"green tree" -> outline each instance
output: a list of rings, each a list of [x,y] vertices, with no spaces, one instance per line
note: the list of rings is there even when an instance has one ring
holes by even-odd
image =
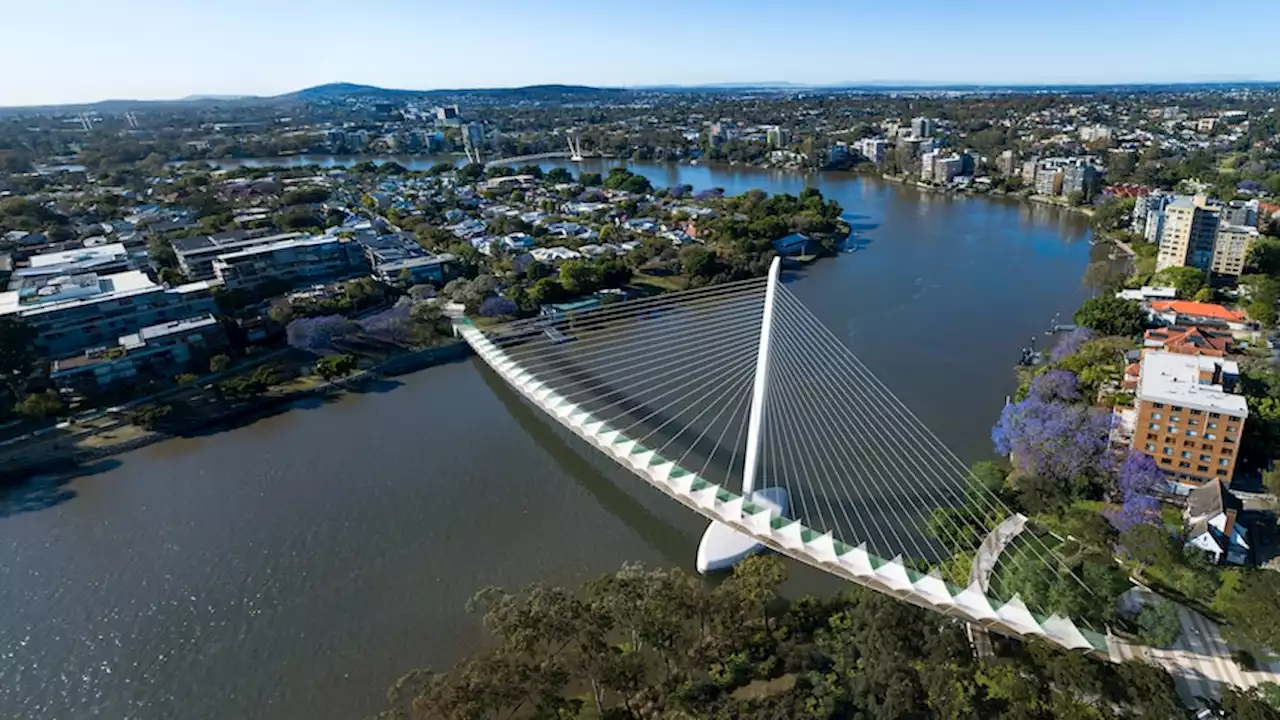
[[[156,430],[164,418],[172,414],[174,409],[171,405],[166,404],[148,403],[133,409],[127,414],[130,422],[138,427],[148,431]]]
[[[1214,301],[1214,293],[1212,289],[1208,287],[1204,287],[1197,291],[1193,297],[1193,300],[1197,302],[1210,303]]]
[[[209,369],[211,373],[220,373],[226,371],[230,366],[231,362],[231,358],[224,354],[218,354],[211,357],[209,361]]]
[[[477,163],[468,163],[457,170],[457,176],[460,181],[466,183],[473,183],[481,179],[485,176],[485,168],[483,164]]]
[[[456,166],[451,163],[445,162],[441,162],[433,165],[427,171],[430,176],[438,176],[454,170]]]
[[[1146,320],[1145,314],[1140,304],[1135,301],[1122,299],[1109,294],[1102,294],[1089,299],[1075,312],[1074,319],[1076,323],[1103,335],[1132,336],[1139,334],[1144,330]]]
[[[1262,479],[1264,487],[1273,494],[1280,495],[1280,464],[1276,464],[1271,468],[1263,473]]]
[[[787,575],[785,563],[775,555],[754,555],[734,566],[733,573],[734,590],[739,593],[750,603],[759,607],[766,630],[770,630],[769,606],[777,597],[777,589],[786,579]]]
[[[601,271],[595,265],[583,260],[569,260],[561,264],[559,275],[559,283],[568,294],[576,296],[592,293],[599,289],[601,281]]]
[[[37,419],[44,419],[58,416],[64,413],[65,406],[56,390],[50,389],[40,393],[33,393],[22,400],[16,407],[17,411],[28,418]]]
[[[1173,603],[1165,600],[1156,600],[1143,606],[1137,616],[1138,632],[1140,638],[1147,644],[1154,647],[1167,647],[1172,645],[1177,639],[1181,633],[1181,623]]]
[[[567,169],[561,168],[553,168],[544,174],[544,180],[549,184],[556,184],[573,183],[573,176]]]
[[[31,371],[35,359],[34,342],[36,338],[36,332],[25,320],[15,315],[0,316],[0,377],[11,396],[15,398],[19,396]]]
[[[1157,285],[1175,288],[1180,299],[1190,299],[1206,286],[1206,277],[1204,271],[1191,267],[1170,267],[1156,273],[1152,281]]]
[[[1233,569],[1222,572],[1222,582],[1214,597],[1213,605],[1230,624],[1223,630],[1227,638],[1236,644],[1257,654],[1263,654],[1272,649],[1280,647],[1280,624],[1274,620],[1280,617],[1280,573],[1257,569]]]
[[[603,184],[603,180],[600,173],[591,173],[585,172],[580,174],[578,181],[581,184],[587,187],[601,187]]]
[[[320,358],[315,364],[315,371],[326,380],[331,380],[348,376],[357,370],[358,364],[355,357],[347,354],[340,354]]]
[[[682,273],[691,277],[706,279],[714,276],[718,269],[718,262],[715,252],[699,244],[683,247],[678,254]]]

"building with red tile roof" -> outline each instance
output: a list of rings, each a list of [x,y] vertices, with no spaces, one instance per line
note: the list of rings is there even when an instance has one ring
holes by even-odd
[[[1235,329],[1245,329],[1246,316],[1242,313],[1217,304],[1180,300],[1157,300],[1151,302],[1148,307],[1152,315],[1170,325],[1191,325],[1196,324],[1225,326]]]
[[[1148,330],[1144,335],[1144,346],[1150,348],[1159,348],[1177,353],[1218,357],[1223,357],[1231,351],[1233,338],[1230,333],[1196,326],[1187,327],[1173,326]]]

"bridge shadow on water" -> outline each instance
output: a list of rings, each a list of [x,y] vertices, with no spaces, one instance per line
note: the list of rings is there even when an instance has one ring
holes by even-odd
[[[478,370],[484,382],[524,432],[557,461],[561,468],[597,501],[601,507],[656,549],[669,565],[690,568],[698,538],[683,531],[652,512],[583,457],[578,448],[571,446],[561,434],[559,424],[526,402],[523,397],[483,362],[477,361]],[[620,471],[630,473],[619,466]]]

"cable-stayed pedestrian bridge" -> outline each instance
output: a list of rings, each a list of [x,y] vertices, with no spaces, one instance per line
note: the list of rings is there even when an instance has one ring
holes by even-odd
[[[1108,636],[1070,618],[1028,607],[1021,597],[995,597],[988,581],[992,564],[1061,563],[1035,535],[991,541],[1015,514],[973,477],[967,467],[779,281],[776,259],[767,277],[617,303],[588,310],[519,321],[490,336],[462,318],[456,330],[494,370],[528,400],[565,427],[657,489],[712,521],[698,551],[699,570],[724,567],[763,546],[865,587],[1005,635],[1042,638],[1069,649],[1108,654]],[[978,557],[967,585],[950,583],[938,567],[958,547],[971,548]]]

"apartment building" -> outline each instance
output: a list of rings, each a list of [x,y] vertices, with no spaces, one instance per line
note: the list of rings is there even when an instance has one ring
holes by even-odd
[[[1215,241],[1219,224],[1219,208],[1211,205],[1206,196],[1176,196],[1163,210],[1163,221],[1158,240],[1157,271],[1171,267],[1189,266],[1209,270],[1213,262]]]
[[[115,344],[120,337],[152,325],[215,312],[216,308],[210,284],[202,282],[167,288],[157,284],[142,271],[133,270],[109,275],[90,273],[53,278],[40,287],[0,293],[0,315],[15,315],[21,317],[36,331],[35,350],[43,358],[60,358],[82,353],[87,349]]]
[[[1248,410],[1245,398],[1230,391],[1240,373],[1236,363],[1217,357],[1146,349],[1142,357],[1136,395],[1137,419],[1131,447],[1151,456],[1184,492],[1214,479],[1230,485]]]
[[[288,233],[254,237],[243,231],[233,231],[213,235],[176,239],[172,244],[180,269],[187,278],[193,281],[214,279],[214,261],[218,256],[293,239],[308,237],[303,233]]]
[[[1249,251],[1260,236],[1259,231],[1253,227],[1237,225],[1219,224],[1215,239],[1211,267],[1212,272],[1225,275],[1238,276],[1243,272],[1246,259]]]
[[[321,236],[290,239],[218,256],[213,263],[215,275],[230,289],[254,289],[268,282],[278,282],[291,287],[306,282],[323,282],[368,272],[368,264],[363,248],[359,243],[331,236]]]

